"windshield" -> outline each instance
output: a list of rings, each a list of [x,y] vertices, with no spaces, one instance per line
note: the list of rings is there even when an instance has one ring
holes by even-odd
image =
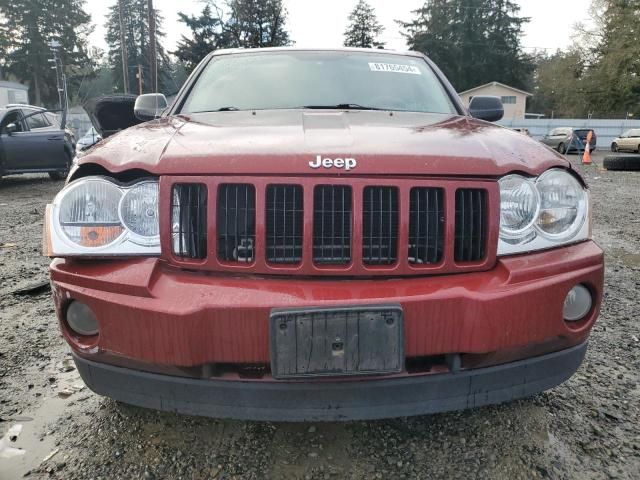
[[[429,66],[422,58],[385,54],[354,52],[289,52],[248,53],[213,57],[197,80],[183,104],[181,113],[189,113],[218,111],[310,108],[373,109],[451,114],[457,113],[443,86]]]

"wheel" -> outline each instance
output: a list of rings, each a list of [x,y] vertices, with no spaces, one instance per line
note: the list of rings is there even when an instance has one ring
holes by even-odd
[[[562,154],[566,154],[567,153],[566,149],[567,150],[564,144],[565,143],[560,143],[557,148],[557,151]]]
[[[640,153],[640,146],[639,144],[636,150],[636,153]]]
[[[619,148],[617,144],[618,143],[613,142],[611,145],[611,151],[615,153],[619,152]]]
[[[54,172],[49,172],[49,177],[53,180],[58,181],[66,179],[69,173],[71,167],[72,161],[72,157],[69,152],[65,150],[67,158],[67,162],[65,170],[58,171]]]
[[[611,155],[604,158],[603,165],[607,170],[620,171],[640,171],[640,155]]]

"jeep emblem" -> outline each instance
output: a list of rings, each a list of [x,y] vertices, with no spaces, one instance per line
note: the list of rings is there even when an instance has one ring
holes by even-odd
[[[328,169],[334,167],[340,169],[344,169],[348,171],[356,167],[357,166],[357,162],[355,158],[337,158],[333,159],[329,158],[324,158],[323,159],[321,155],[317,155],[315,161],[310,161],[309,164],[310,167],[316,169],[323,167]]]

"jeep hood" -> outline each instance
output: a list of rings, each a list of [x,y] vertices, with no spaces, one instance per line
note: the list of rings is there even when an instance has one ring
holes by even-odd
[[[210,174],[251,175],[454,175],[493,177],[516,171],[535,175],[552,166],[571,166],[566,160],[538,142],[519,133],[488,123],[460,116],[376,111],[336,111],[281,110],[273,111],[204,113],[165,118],[133,127],[109,138],[80,160],[80,164],[97,163],[113,173],[131,169],[141,169],[157,175],[206,175]],[[318,155],[328,158],[356,158],[357,166],[349,171],[335,167],[312,169],[308,163],[315,161]]]

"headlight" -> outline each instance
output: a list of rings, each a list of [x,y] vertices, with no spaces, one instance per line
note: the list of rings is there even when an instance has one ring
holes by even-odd
[[[587,196],[579,182],[570,174],[562,170],[552,169],[540,176],[536,183],[537,188],[541,197],[541,209],[536,224],[539,231],[545,236],[554,240],[564,240],[572,238],[584,221],[587,209]]]
[[[589,208],[588,193],[573,175],[563,169],[550,169],[537,178],[530,179],[517,175],[508,175],[500,180],[501,213],[500,218],[500,233],[498,255],[504,255],[556,247],[556,246],[589,238]]]
[[[519,175],[508,175],[500,180],[500,193],[501,207],[500,222],[501,232],[506,236],[516,236],[528,230],[535,222],[538,214],[540,203],[538,192],[534,184],[527,179]]]
[[[122,199],[120,206],[120,211],[122,222],[127,229],[138,238],[132,238],[132,241],[138,241],[144,244],[153,243],[158,240],[159,232],[158,207],[158,183],[154,181],[140,182],[128,190]]]
[[[102,177],[87,177],[69,184],[57,195],[47,213],[45,232],[48,244],[47,255],[52,256],[65,256],[86,255],[99,256],[122,255],[156,255],[160,253],[158,209],[158,184],[156,180],[145,180],[129,185],[120,185],[109,179]]]

